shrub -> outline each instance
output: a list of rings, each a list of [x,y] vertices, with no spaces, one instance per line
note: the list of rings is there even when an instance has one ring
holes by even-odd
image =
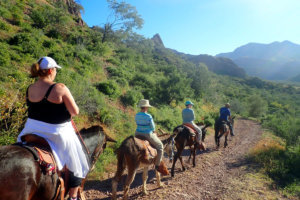
[[[118,97],[121,93],[120,89],[118,85],[115,81],[111,80],[104,82],[98,84],[96,87],[99,91],[111,97]]]
[[[15,45],[19,47],[20,47],[20,51],[25,54],[27,53],[32,55],[35,57],[39,57],[44,54],[43,53],[41,34],[41,32],[37,31],[35,31],[31,33],[19,33],[14,36],[9,42],[11,45]]]
[[[10,52],[7,44],[3,43],[0,43],[0,50],[1,48],[0,55],[0,67],[5,67],[9,65],[10,63],[11,58],[10,57]]]
[[[134,90],[130,90],[126,92],[121,98],[122,103],[127,106],[135,106],[138,102],[139,100],[144,98],[142,94],[138,91]]]
[[[254,95],[250,97],[249,96],[248,103],[248,110],[249,116],[254,117],[260,117],[265,113],[267,109],[267,105],[265,101],[259,96],[258,95]]]

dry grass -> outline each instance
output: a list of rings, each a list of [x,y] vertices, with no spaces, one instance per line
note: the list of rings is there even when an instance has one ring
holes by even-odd
[[[285,150],[285,145],[284,141],[280,138],[276,136],[269,132],[264,132],[262,139],[260,140],[250,152],[250,155],[253,156],[257,155],[262,152],[272,149],[281,150]]]
[[[288,196],[284,195],[283,191],[279,190],[273,180],[266,175],[263,171],[257,171],[251,168],[244,172],[246,173],[241,176],[231,179],[225,199],[232,200],[234,199],[239,200],[261,200],[259,199],[268,200],[281,200],[285,199],[294,200],[299,199],[296,197]],[[283,140],[269,132],[264,132],[261,140],[253,147],[249,153],[250,156],[257,156],[263,152],[270,151],[274,151],[272,150],[278,151],[285,150],[285,144]]]

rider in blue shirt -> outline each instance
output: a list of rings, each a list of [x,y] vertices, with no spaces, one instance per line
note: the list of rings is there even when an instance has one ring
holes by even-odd
[[[233,137],[234,135],[233,129],[232,125],[229,120],[231,119],[231,113],[229,107],[230,109],[230,105],[231,104],[227,103],[226,102],[225,107],[220,108],[220,116],[218,120],[216,121],[215,126],[215,135],[217,135],[221,125],[222,121],[228,122],[226,123],[229,125],[230,129],[230,133]]]
[[[202,134],[202,130],[194,123],[195,117],[194,112],[192,108],[192,107],[194,104],[190,101],[186,101],[185,104],[186,108],[182,110],[182,114],[183,124],[188,124],[192,126],[197,132],[196,139],[198,144],[202,143],[201,142]]]
[[[158,172],[162,172],[159,167],[161,163],[163,155],[163,144],[161,141],[154,132],[155,128],[155,125],[153,119],[151,115],[147,113],[149,108],[152,107],[149,103],[149,100],[143,99],[139,102],[138,106],[142,110],[136,114],[135,119],[137,126],[137,128],[135,134],[137,136],[141,136],[147,140],[148,140],[151,145],[157,150],[157,156],[155,162],[155,168]]]

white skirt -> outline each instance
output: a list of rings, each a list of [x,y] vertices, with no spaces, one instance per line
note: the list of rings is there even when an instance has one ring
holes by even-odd
[[[24,128],[19,135],[17,141],[21,143],[21,136],[28,134],[34,134],[44,138],[47,140],[51,148],[59,170],[61,170],[66,165],[70,171],[72,171],[76,177],[85,178],[89,170],[89,167],[86,156],[82,148],[82,146],[76,134],[71,122],[68,122],[60,124],[51,124],[28,118]]]

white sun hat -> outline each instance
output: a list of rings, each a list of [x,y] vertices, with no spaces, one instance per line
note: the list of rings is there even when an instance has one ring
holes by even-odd
[[[138,107],[142,107],[140,108],[145,107],[153,107],[149,104],[149,100],[143,99],[139,101]]]
[[[43,57],[39,59],[38,62],[40,62],[40,69],[45,69],[58,68],[62,68],[61,66],[57,65],[56,61],[53,58],[49,57]]]

